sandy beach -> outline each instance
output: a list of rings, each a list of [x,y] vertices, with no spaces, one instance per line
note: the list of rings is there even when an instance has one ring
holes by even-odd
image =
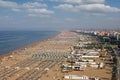
[[[18,78],[16,75],[17,75],[21,76],[27,72],[29,73],[29,70],[26,70],[23,68],[28,67],[29,67],[31,71],[34,67],[35,65],[36,63],[36,65],[40,63],[43,64],[40,62],[44,61],[48,61],[48,59],[47,58],[42,60],[42,59],[38,61],[39,60],[37,60],[32,57],[36,54],[40,54],[48,52],[49,53],[54,53],[53,56],[56,53],[69,53],[71,51],[70,48],[72,46],[76,43],[75,42],[74,40],[76,40],[80,37],[79,36],[73,33],[69,32],[62,32],[62,33],[50,38],[47,40],[41,41],[30,45],[25,48],[19,49],[5,55],[4,55],[1,57],[0,68],[1,71],[0,71],[0,78],[1,80],[5,78],[5,79],[10,80],[14,80]],[[13,68],[18,68],[18,70],[16,71],[13,70]],[[59,56],[61,55],[56,55],[53,59]],[[73,37],[73,41],[71,40]],[[51,56],[50,59],[52,59]],[[1,73],[5,73],[3,74],[1,74]],[[55,62],[54,65],[56,64]],[[42,67],[44,67],[43,65]],[[67,39],[69,40],[66,40]]]
[[[81,36],[77,34],[72,32],[69,32],[65,31],[67,32],[62,32],[59,34],[46,40],[41,41],[30,45],[20,49],[13,51],[12,52],[5,55],[1,57],[0,66],[0,80],[64,80],[63,77],[65,75],[69,74],[73,74],[86,75],[90,77],[95,75],[101,78],[102,77],[106,78],[109,80],[110,80],[111,76],[111,74],[107,74],[108,70],[112,70],[109,68],[108,68],[100,70],[95,70],[91,69],[91,68],[83,72],[74,71],[72,72],[66,73],[62,73],[60,67],[63,62],[64,64],[66,60],[65,60],[64,56],[65,54],[69,54],[71,51],[71,47],[76,44],[78,43],[80,37]],[[107,71],[105,70],[108,69]]]

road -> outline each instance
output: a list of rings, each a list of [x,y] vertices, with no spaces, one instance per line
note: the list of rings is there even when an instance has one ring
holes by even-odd
[[[117,64],[117,80],[120,80],[120,58],[119,53],[120,51],[117,49],[113,49],[115,53],[117,56],[118,63]]]
[[[118,57],[118,80],[120,80],[120,57]]]

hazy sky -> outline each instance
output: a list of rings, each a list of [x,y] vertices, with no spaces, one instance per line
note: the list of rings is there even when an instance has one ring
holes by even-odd
[[[112,29],[110,28],[116,29],[120,28],[120,0],[0,0],[0,30],[58,30],[65,29],[63,30],[70,29],[94,29],[92,28],[99,29],[103,29],[101,28],[108,29]]]

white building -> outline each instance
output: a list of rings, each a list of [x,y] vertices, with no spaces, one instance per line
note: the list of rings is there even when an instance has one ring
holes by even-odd
[[[77,80],[89,80],[88,76],[84,75],[81,76],[77,75],[68,75],[64,76],[65,79],[69,79],[69,80],[71,79],[74,80],[72,79]]]

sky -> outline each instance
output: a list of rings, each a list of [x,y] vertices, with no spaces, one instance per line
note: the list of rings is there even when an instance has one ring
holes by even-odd
[[[46,30],[64,30],[83,29],[113,29],[117,30],[120,29],[120,0],[0,0],[0,31],[5,30]]]

